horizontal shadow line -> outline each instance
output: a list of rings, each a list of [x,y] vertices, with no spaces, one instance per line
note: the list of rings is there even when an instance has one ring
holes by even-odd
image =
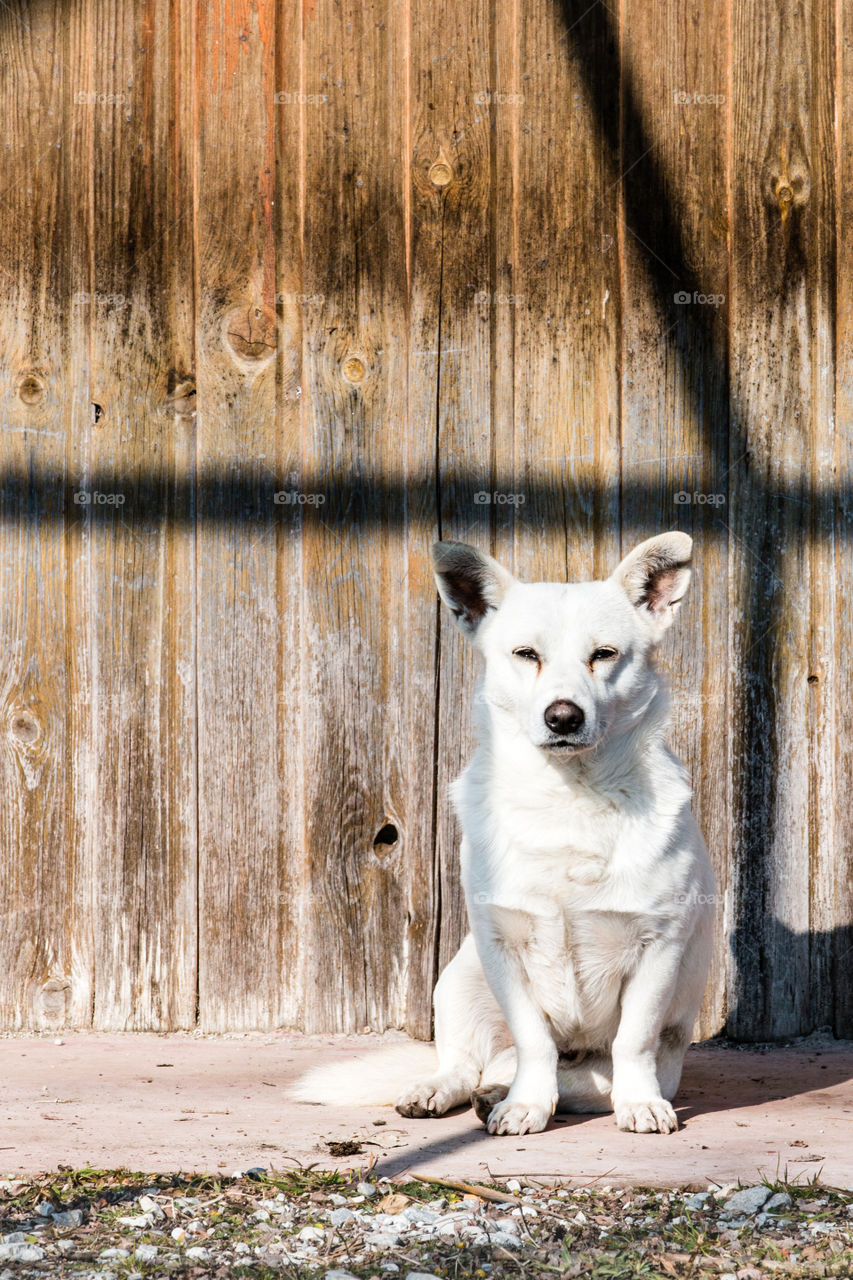
[[[150,524],[284,527],[295,520],[400,529],[420,511],[426,519],[435,508],[438,485],[434,474],[366,474],[353,469],[301,477],[298,484],[277,476],[265,465],[249,461],[242,467],[204,468],[198,478],[179,476],[169,470],[137,469],[119,476],[101,471],[77,480],[47,468],[0,473],[0,524],[67,522],[143,529]],[[685,480],[683,489],[674,489],[674,481],[639,477],[600,479],[586,473],[567,480],[544,476],[520,482],[501,474],[485,489],[482,475],[449,469],[441,477],[441,510],[455,511],[457,518],[469,515],[472,530],[481,531],[491,515],[511,514],[516,526],[564,529],[567,509],[589,517],[595,510],[622,509],[624,518],[651,529],[703,522],[703,533],[717,536],[727,532],[731,496],[725,484],[716,492],[697,491]],[[819,535],[849,537],[853,526],[853,480],[826,487],[804,481],[779,484],[775,477],[760,477],[752,467],[749,482],[749,505],[790,510],[782,526],[791,528],[794,507],[804,530],[817,529]]]

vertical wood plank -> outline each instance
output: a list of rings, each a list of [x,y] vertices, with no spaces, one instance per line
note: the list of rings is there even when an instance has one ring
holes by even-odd
[[[733,8],[732,235],[731,319],[732,399],[737,432],[747,440],[743,457],[732,457],[732,657],[735,674],[732,716],[733,825],[738,849],[734,863],[734,969],[730,1029],[746,1039],[795,1034],[811,1028],[811,959],[811,924],[810,879],[831,849],[832,825],[814,766],[824,750],[817,737],[831,712],[824,681],[808,684],[812,660],[827,622],[821,594],[831,590],[826,553],[816,548],[828,525],[821,513],[810,509],[810,478],[829,482],[832,372],[833,163],[834,65],[831,6],[824,1],[783,14],[751,0],[737,0]]]
[[[72,322],[71,301],[82,267],[80,241],[72,235],[74,189],[69,134],[74,115],[71,21],[66,12],[14,3],[6,9],[0,31],[0,56],[6,69],[0,87],[6,141],[0,211],[0,276],[4,283],[0,301],[2,429],[0,433],[0,641],[4,658],[0,689],[0,920],[0,1027],[61,1027],[71,1006],[72,892],[66,855],[77,818],[66,768],[76,699],[67,657],[74,638],[65,601],[70,555],[62,529],[66,449],[73,421]]]
[[[305,924],[306,1030],[400,1026],[406,1017],[409,966],[422,961],[425,938],[410,955],[411,877],[422,874],[425,850],[414,847],[424,828],[410,810],[408,751],[403,737],[407,708],[422,725],[427,717],[406,696],[405,661],[419,661],[413,634],[402,621],[408,607],[407,555],[400,541],[406,505],[406,255],[402,102],[406,8],[392,0],[346,0],[341,4],[323,0],[306,13],[304,28],[305,103],[303,117],[306,192],[310,193],[304,228],[305,291],[317,300],[308,337],[304,465],[327,495],[325,503],[304,516],[303,706],[306,759],[306,837],[310,907]],[[431,660],[427,643],[421,661]]]
[[[297,464],[293,454],[293,373],[276,357],[281,337],[276,314],[275,174],[276,8],[272,0],[218,2],[196,5],[197,145],[198,378],[200,483],[198,564],[200,1024],[210,1030],[274,1026],[293,1019],[298,1003],[293,955],[299,906],[292,840],[300,805],[301,779],[281,741],[298,714],[293,702],[293,654],[292,583],[280,594],[278,551],[284,567],[293,564],[292,534],[274,499]],[[288,377],[288,410],[279,433],[277,417],[277,373]]]
[[[187,23],[167,0],[92,0],[88,78],[74,123],[92,138],[91,281],[86,307],[91,337],[90,410],[83,453],[85,554],[76,589],[77,612],[85,625],[89,690],[85,711],[86,743],[77,767],[87,771],[88,871],[94,878],[93,1024],[117,1029],[166,1028],[194,1024],[196,994],[196,824],[194,738],[194,668],[192,502],[193,418],[175,394],[193,379],[192,233],[190,165],[191,67]]]
[[[409,111],[412,164],[411,203],[411,312],[412,358],[408,409],[412,433],[433,431],[438,534],[441,538],[465,541],[490,549],[495,507],[477,498],[495,491],[490,395],[492,368],[489,309],[476,304],[476,294],[493,286],[490,117],[477,97],[490,89],[490,7],[482,0],[461,8],[446,0],[434,4],[416,0],[411,6],[411,90]],[[439,656],[436,735],[436,891],[439,908],[438,970],[446,966],[468,926],[458,871],[459,830],[446,790],[471,755],[470,705],[478,666],[472,651],[442,611],[439,616]]]
[[[836,195],[836,323],[834,469],[831,479],[824,479],[823,511],[831,512],[834,520],[831,586],[834,605],[834,629],[830,641],[832,669],[826,667],[826,651],[816,662],[812,673],[834,688],[833,723],[826,728],[827,744],[834,756],[831,775],[834,800],[833,865],[827,877],[826,890],[833,906],[830,928],[830,1013],[827,1019],[837,1037],[853,1037],[853,984],[849,979],[853,950],[853,861],[848,854],[853,845],[853,807],[845,801],[853,794],[853,665],[845,659],[853,647],[853,441],[850,428],[853,423],[853,244],[849,235],[843,234],[847,211],[853,208],[853,123],[850,118],[850,106],[853,101],[853,13],[844,6],[837,7],[837,106],[836,125],[838,168]]]
[[[497,224],[491,318],[495,348],[493,405],[498,472],[525,501],[496,508],[496,516],[513,513],[504,523],[515,530],[515,564],[524,580],[580,580],[607,575],[615,566],[619,548],[619,392],[618,373],[619,299],[617,146],[619,96],[601,87],[618,82],[618,62],[604,7],[567,3],[496,11],[495,64],[490,113],[497,142],[493,187]],[[499,381],[506,367],[515,373],[505,393]]]
[[[721,891],[729,880],[730,834],[727,802],[726,677],[728,666],[727,530],[729,501],[726,338],[727,278],[727,219],[726,192],[728,100],[726,3],[664,3],[651,10],[634,0],[625,0],[622,13],[622,150],[620,165],[624,181],[622,376],[623,551],[654,532],[680,527],[694,537],[695,574],[684,609],[660,652],[674,689],[672,743],[691,773],[696,814],[710,849]],[[719,1031],[725,1018],[725,913],[722,902],[717,907],[715,958],[697,1031],[706,1035]]]

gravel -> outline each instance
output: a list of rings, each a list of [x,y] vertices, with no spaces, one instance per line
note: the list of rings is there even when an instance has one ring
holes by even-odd
[[[90,1280],[161,1280],[167,1277],[268,1277],[284,1274],[291,1280],[446,1280],[447,1276],[491,1280],[535,1275],[684,1277],[729,1275],[745,1280],[788,1274],[804,1277],[853,1275],[853,1194],[813,1185],[800,1187],[789,1184],[715,1187],[681,1193],[638,1189],[535,1185],[515,1179],[478,1195],[412,1181],[372,1179],[369,1168],[349,1172],[276,1171],[235,1179],[115,1173],[52,1174],[36,1181],[0,1180],[0,1265],[14,1265],[14,1280],[59,1275]]]

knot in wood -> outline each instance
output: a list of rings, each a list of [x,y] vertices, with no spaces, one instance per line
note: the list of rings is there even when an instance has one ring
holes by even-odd
[[[367,367],[365,362],[361,357],[353,355],[346,358],[342,367],[342,374],[345,380],[353,385],[359,385],[364,379],[367,372]]]
[[[228,343],[237,355],[246,360],[259,360],[267,358],[275,351],[277,343],[275,315],[263,306],[254,304],[246,308],[238,309],[229,316],[226,333]]]
[[[439,160],[433,164],[429,170],[428,175],[429,179],[435,186],[442,187],[449,185],[452,180],[453,176],[452,170],[449,164],[443,160]]]
[[[20,376],[17,385],[17,394],[21,401],[28,405],[35,405],[41,402],[46,394],[46,384],[41,375],[33,371],[28,371]]]
[[[11,735],[21,743],[25,745],[30,746],[37,741],[40,735],[40,727],[37,719],[29,710],[24,709],[13,712],[10,718],[9,730]]]

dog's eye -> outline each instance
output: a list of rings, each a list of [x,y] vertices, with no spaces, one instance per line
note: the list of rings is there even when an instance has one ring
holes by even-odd
[[[537,652],[533,649],[529,647],[520,647],[513,650],[513,654],[525,661],[540,663],[540,658]]]
[[[590,658],[590,663],[594,664],[595,662],[612,660],[618,656],[618,652],[613,646],[602,646],[594,650]]]

